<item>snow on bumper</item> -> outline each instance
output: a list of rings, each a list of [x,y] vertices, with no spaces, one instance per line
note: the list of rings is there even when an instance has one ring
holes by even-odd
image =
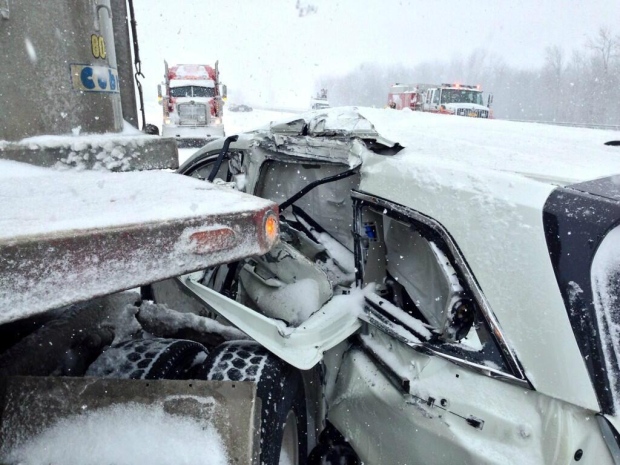
[[[164,137],[173,137],[178,140],[184,140],[186,139],[195,140],[204,139],[202,140],[211,139],[217,137],[224,137],[224,125],[220,124],[219,125],[199,126],[187,126],[165,125],[163,126],[162,135]]]
[[[29,175],[24,164],[25,175],[20,171],[0,182],[0,198],[5,199],[0,210],[0,303],[0,323],[11,321],[63,306],[146,284],[218,264],[235,261],[248,256],[267,253],[277,240],[277,205],[272,202],[175,174],[156,172],[124,173],[65,173],[37,168]],[[26,209],[23,198],[28,199]]]

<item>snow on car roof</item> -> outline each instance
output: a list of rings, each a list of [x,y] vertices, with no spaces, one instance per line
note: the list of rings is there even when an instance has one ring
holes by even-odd
[[[406,148],[397,155],[401,163],[448,164],[466,170],[488,170],[520,175],[553,185],[565,185],[613,175],[620,174],[620,150],[616,147],[605,146],[604,142],[620,139],[620,134],[616,131],[569,127],[480,118],[471,118],[411,111],[407,109],[401,111],[359,107],[342,107],[309,112],[279,121],[271,125],[271,132],[288,132],[299,128],[291,122],[306,121],[309,135],[347,134],[364,138],[374,138],[386,145],[397,143]]]
[[[551,192],[559,186],[620,173],[620,154],[616,148],[603,145],[606,141],[618,139],[618,133],[606,131],[389,110],[360,109],[360,113],[371,122],[381,135],[402,144],[405,148],[393,157],[367,153],[362,164],[360,191],[406,207],[436,221],[454,241],[472,272],[492,313],[496,316],[518,358],[528,369],[528,379],[537,390],[588,408],[597,408],[597,402],[571,328],[549,255],[543,223],[543,208]],[[569,365],[570,373],[561,373],[571,381],[561,382],[547,374]],[[553,334],[554,348],[547,341],[547,334]],[[542,349],[549,356],[539,357]]]

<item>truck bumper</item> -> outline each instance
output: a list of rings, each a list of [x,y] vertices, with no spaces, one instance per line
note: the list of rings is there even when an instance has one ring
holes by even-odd
[[[163,125],[162,130],[162,137],[172,137],[176,139],[179,146],[202,146],[207,142],[215,138],[224,137],[225,133],[223,124],[218,125],[200,126],[187,126]]]

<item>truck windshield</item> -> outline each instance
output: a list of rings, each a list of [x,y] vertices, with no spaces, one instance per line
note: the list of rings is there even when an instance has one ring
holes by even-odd
[[[469,103],[481,105],[484,105],[482,97],[482,93],[479,91],[464,89],[442,89],[441,96],[441,103]]]
[[[215,97],[215,88],[211,87],[191,86],[181,86],[179,87],[175,87],[170,89],[170,97]]]

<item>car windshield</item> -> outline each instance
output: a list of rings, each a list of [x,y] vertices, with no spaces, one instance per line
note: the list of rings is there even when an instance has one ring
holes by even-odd
[[[180,86],[178,87],[174,87],[170,89],[170,97],[215,97],[215,90],[213,87],[191,86]]]
[[[482,93],[479,91],[463,89],[442,89],[441,94],[441,103],[469,103],[474,104],[483,105]]]

